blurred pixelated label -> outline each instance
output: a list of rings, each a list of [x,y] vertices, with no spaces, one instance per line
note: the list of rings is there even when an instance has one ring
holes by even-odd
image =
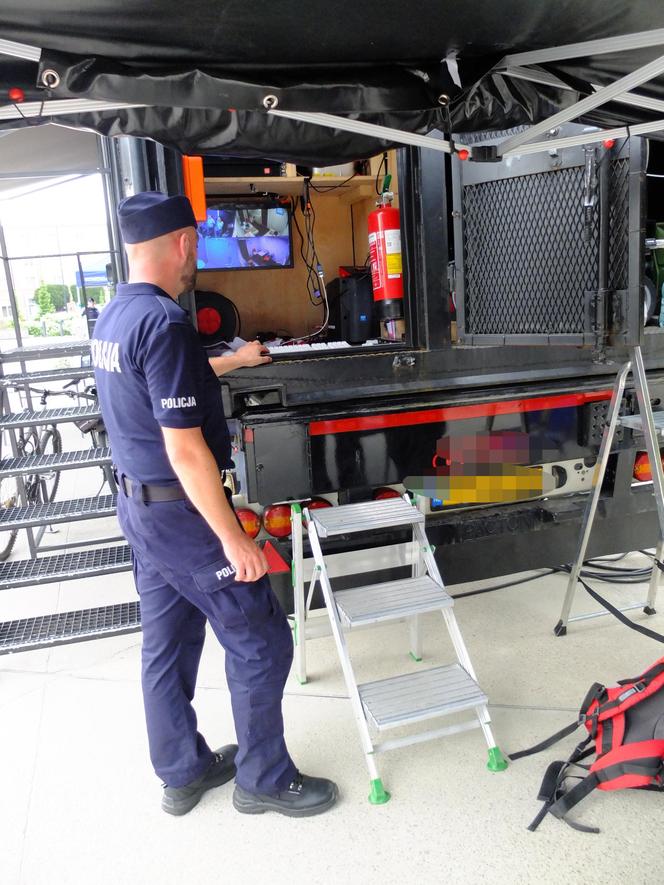
[[[527,433],[507,431],[481,433],[465,436],[442,437],[437,444],[431,470],[427,470],[420,476],[409,476],[404,481],[405,487],[427,498],[438,499],[444,505],[505,503],[526,500],[548,494],[556,487],[555,477],[539,464],[528,465],[532,459],[531,442]]]

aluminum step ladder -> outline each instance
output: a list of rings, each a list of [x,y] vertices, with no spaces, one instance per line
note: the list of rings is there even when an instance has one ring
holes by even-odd
[[[391,797],[384,787],[376,763],[377,753],[476,728],[482,728],[489,750],[488,769],[502,771],[508,766],[493,738],[486,696],[477,683],[474,671],[453,612],[453,600],[446,591],[424,528],[424,515],[405,497],[300,512],[296,504],[292,509],[297,651],[301,653],[307,636],[306,619],[316,585],[320,585],[358,729],[371,781],[369,800],[372,804],[384,804]],[[441,612],[457,657],[454,663],[365,683],[357,683],[345,637],[345,631],[405,619],[410,620],[411,658],[421,660],[419,615],[436,611]],[[320,540],[358,533],[371,534],[397,528],[411,528],[413,540],[407,546],[411,552],[411,577],[336,591],[332,590],[328,561],[344,554],[325,555]],[[437,727],[389,740],[376,741],[374,736],[394,728],[424,723],[464,711],[473,712],[472,717],[444,727]],[[306,604],[303,598],[302,516],[305,521],[314,564]],[[383,560],[371,567],[371,556],[375,548],[368,548],[363,571],[374,571],[385,566]],[[358,574],[358,558],[355,552],[355,564],[347,573]]]
[[[646,601],[621,608],[622,612],[641,608],[646,615],[656,614],[655,605],[660,575],[659,564],[664,553],[664,479],[658,437],[664,433],[664,412],[653,413],[641,348],[637,346],[630,348],[630,360],[622,366],[616,377],[608,410],[593,480],[593,487],[586,505],[575,561],[571,570],[560,618],[554,629],[555,636],[565,636],[569,623],[607,615],[609,611],[598,611],[571,617],[571,610],[592,530],[605,474],[617,428],[621,426],[643,434],[653,477],[653,488],[659,524],[659,538]],[[631,372],[639,408],[639,415],[620,415],[626,380]]]

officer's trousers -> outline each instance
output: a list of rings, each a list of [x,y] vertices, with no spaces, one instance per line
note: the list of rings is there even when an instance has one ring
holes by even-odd
[[[239,749],[236,759],[238,784],[250,792],[274,793],[287,787],[297,773],[284,742],[281,706],[283,690],[294,654],[290,627],[266,577],[254,583],[236,582],[220,543],[203,518],[186,501],[147,503],[118,494],[118,519],[132,549],[134,574],[140,599],[143,640],[142,653],[142,684],[151,760],[158,776],[169,786],[180,787],[202,775],[214,757],[198,728],[192,703],[207,620],[225,651],[226,669]]]

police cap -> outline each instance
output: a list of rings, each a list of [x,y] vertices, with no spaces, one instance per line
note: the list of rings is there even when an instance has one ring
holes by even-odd
[[[197,223],[189,199],[184,195],[168,196],[158,192],[143,192],[123,199],[118,206],[118,217],[120,228],[124,242],[131,244],[147,241],[186,227],[196,227]]]

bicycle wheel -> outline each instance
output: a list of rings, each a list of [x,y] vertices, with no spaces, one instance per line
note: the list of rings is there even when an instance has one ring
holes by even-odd
[[[0,510],[10,509],[17,506],[19,502],[17,477],[5,477],[0,480]],[[0,531],[0,562],[7,560],[15,544],[18,533],[18,529],[6,531]]]
[[[60,470],[54,469],[29,478],[28,497],[31,501],[40,501],[44,503],[52,502],[56,496],[60,480]],[[46,429],[39,438],[37,453],[41,455],[51,455],[60,453],[62,449],[62,440],[61,435],[55,426]]]
[[[19,494],[18,478],[14,476],[0,478],[0,510],[5,510],[20,506],[21,502]],[[35,430],[30,430],[18,439],[19,457],[28,457],[36,452],[38,445],[38,438]],[[18,534],[18,528],[7,531],[0,531],[0,562],[7,560],[13,550]],[[3,436],[1,449],[4,457],[11,457],[10,443],[7,437]],[[29,479],[26,483],[26,493],[30,499],[29,488]]]

